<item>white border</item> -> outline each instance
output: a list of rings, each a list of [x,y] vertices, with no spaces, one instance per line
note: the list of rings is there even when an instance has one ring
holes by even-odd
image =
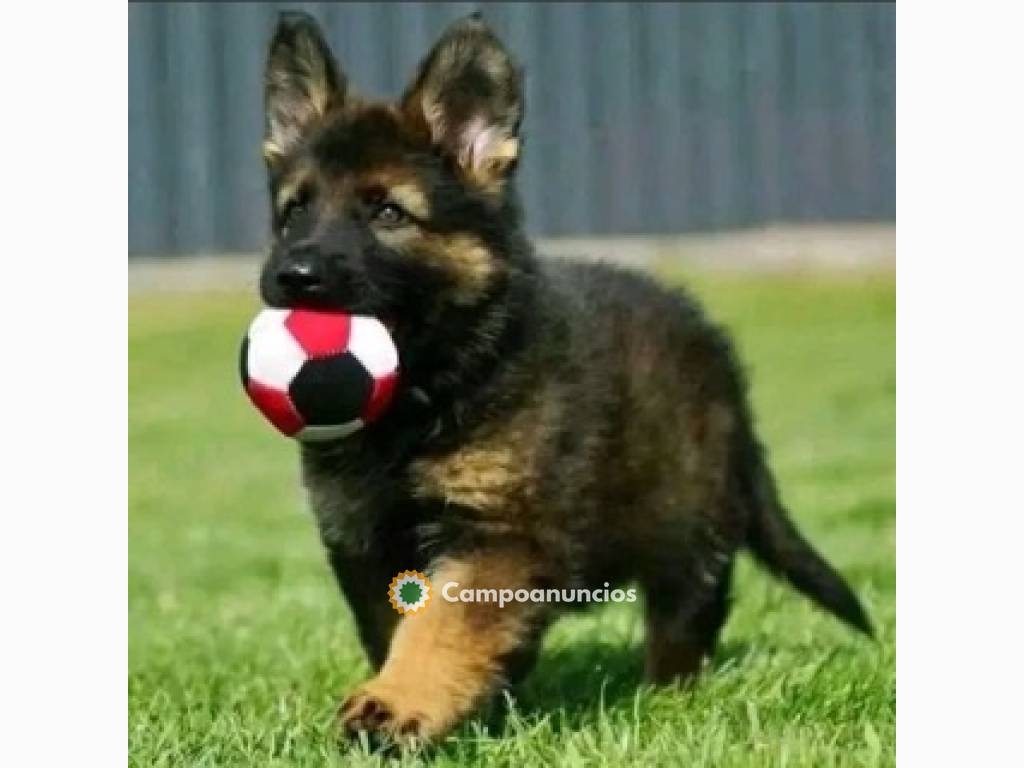
[[[1021,372],[1024,241],[1024,180],[1021,11],[1011,4],[902,3],[898,4],[898,146],[900,166],[898,250],[903,289],[898,311],[899,409],[898,467],[901,629],[902,751],[904,765],[1005,765],[1019,754],[1017,723],[1021,707],[1020,618],[1024,506],[1021,478],[1024,379]]]
[[[3,481],[0,485],[0,580],[5,619],[0,648],[0,720],[4,725],[0,764],[120,764],[125,755],[127,628],[125,600],[127,584],[125,390],[127,371],[124,344],[124,262],[127,246],[126,5],[118,3],[20,4],[4,8],[5,41],[0,51],[4,119],[0,123],[4,181],[0,343],[3,354]]]

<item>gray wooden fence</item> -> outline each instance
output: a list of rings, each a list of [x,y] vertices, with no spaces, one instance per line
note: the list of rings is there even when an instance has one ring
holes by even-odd
[[[397,96],[416,64],[447,22],[478,7],[527,66],[526,145],[519,183],[532,231],[542,235],[668,233],[741,227],[767,222],[895,220],[895,6],[871,3],[694,3],[395,3],[297,4],[323,21],[342,66],[362,92]],[[133,3],[129,9],[129,254],[250,251],[261,248],[267,233],[264,176],[259,154],[262,113],[261,76],[268,36],[281,3]]]

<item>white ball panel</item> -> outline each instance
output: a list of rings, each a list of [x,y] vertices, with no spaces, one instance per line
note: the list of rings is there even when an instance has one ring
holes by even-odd
[[[257,316],[250,327],[247,360],[247,372],[250,378],[270,387],[286,392],[292,380],[307,359],[305,352],[284,324],[290,310],[266,309]]]
[[[363,316],[353,316],[348,350],[360,361],[373,377],[380,378],[394,372],[398,366],[398,353],[390,334],[382,323],[375,318]]]
[[[306,426],[294,436],[299,440],[305,442],[317,442],[345,438],[362,428],[364,424],[360,418],[340,425],[314,425]]]
[[[284,324],[290,314],[291,310],[278,308],[263,308],[256,316],[251,323],[248,334],[250,338],[268,328],[277,327],[284,327]]]

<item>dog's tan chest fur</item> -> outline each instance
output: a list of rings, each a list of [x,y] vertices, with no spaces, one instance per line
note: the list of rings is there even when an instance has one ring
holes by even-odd
[[[413,483],[413,493],[420,498],[438,498],[449,504],[458,504],[484,513],[509,510],[529,504],[535,493],[542,455],[560,409],[552,399],[539,397],[512,415],[496,427],[489,425],[487,431],[477,436],[465,445],[443,456],[422,458],[413,462],[410,472]]]

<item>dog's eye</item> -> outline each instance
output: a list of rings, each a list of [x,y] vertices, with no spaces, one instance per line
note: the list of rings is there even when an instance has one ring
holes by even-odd
[[[295,218],[304,212],[306,206],[304,201],[296,198],[288,201],[285,205],[280,216],[280,231],[282,237],[286,237],[291,228],[294,223]]]
[[[385,225],[396,225],[404,222],[407,218],[406,212],[397,204],[388,202],[381,205],[374,211],[374,220]]]
[[[309,202],[309,192],[308,188],[304,187],[298,190],[294,197],[289,198],[283,207],[279,218],[282,238],[288,237],[288,233],[295,224],[295,220],[305,212]]]

